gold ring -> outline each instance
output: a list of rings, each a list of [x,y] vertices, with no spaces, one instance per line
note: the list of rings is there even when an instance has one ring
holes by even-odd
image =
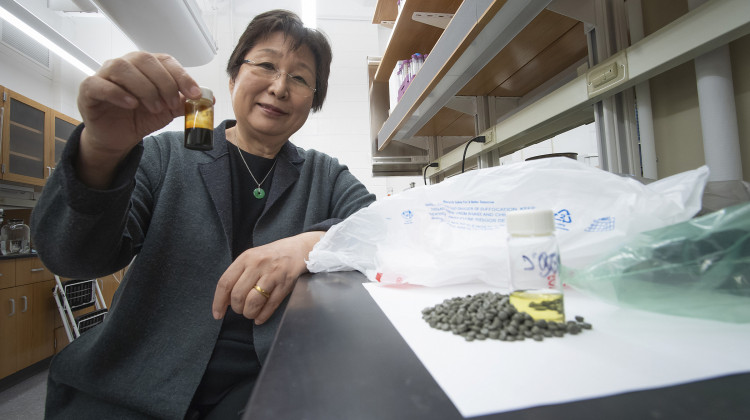
[[[263,296],[268,299],[270,297],[270,293],[269,293],[256,284],[253,288]]]

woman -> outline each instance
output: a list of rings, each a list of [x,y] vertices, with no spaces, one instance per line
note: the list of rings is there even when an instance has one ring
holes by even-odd
[[[49,372],[46,416],[52,418],[237,418],[244,407],[269,348],[293,282],[306,270],[304,259],[326,229],[375,200],[339,161],[318,152],[299,149],[288,138],[302,126],[311,110],[319,110],[325,98],[331,59],[330,46],[322,34],[304,27],[298,17],[287,11],[271,11],[255,17],[246,29],[228,62],[229,90],[236,120],[224,121],[214,130],[214,150],[203,152],[184,149],[181,132],[144,137],[182,115],[184,98],[199,98],[198,84],[169,56],[139,52],[105,63],[95,75],[82,82],[78,102],[84,122],[72,136],[32,215],[33,236],[41,259],[53,272],[66,277],[100,277],[131,264],[104,323],[82,335],[55,357]]]

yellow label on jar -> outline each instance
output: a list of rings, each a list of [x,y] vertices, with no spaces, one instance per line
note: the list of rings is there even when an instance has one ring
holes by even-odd
[[[523,290],[512,292],[509,298],[510,302],[518,311],[527,313],[535,320],[542,320],[560,322],[565,322],[563,295],[561,292],[554,290]]]

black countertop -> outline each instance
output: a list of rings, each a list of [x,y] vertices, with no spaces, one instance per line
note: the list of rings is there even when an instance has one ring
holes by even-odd
[[[358,272],[307,274],[296,283],[273,346],[245,410],[244,419],[326,419],[379,419],[459,419],[463,418],[361,284],[367,279]],[[476,417],[480,419],[516,420],[543,419],[750,419],[750,405],[746,392],[750,387],[750,374],[738,374],[725,377],[668,387]]]
[[[38,254],[35,252],[32,253],[18,254],[0,255],[0,260],[4,260],[13,259],[23,258],[38,257]]]

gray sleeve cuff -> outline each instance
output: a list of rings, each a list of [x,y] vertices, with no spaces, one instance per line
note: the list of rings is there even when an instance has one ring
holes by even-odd
[[[135,176],[143,151],[142,142],[135,146],[118,167],[112,183],[108,189],[102,190],[90,188],[81,182],[76,176],[75,163],[79,149],[81,133],[85,124],[80,124],[71,135],[64,149],[60,160],[50,180],[61,184],[70,207],[79,212],[86,214],[98,214],[122,200],[129,200],[135,185]]]
[[[343,219],[336,218],[332,218],[315,224],[305,229],[304,232],[321,231],[327,231],[334,225],[340,223]]]

